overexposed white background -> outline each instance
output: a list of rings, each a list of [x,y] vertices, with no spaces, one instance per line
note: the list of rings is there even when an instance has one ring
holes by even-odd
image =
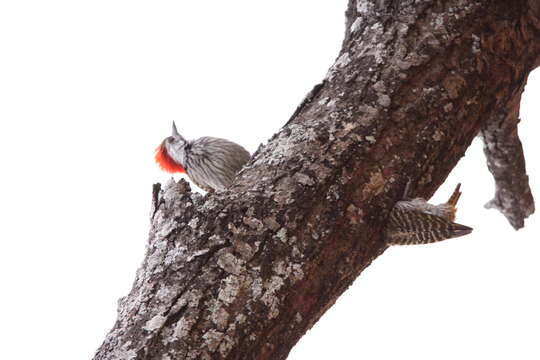
[[[148,228],[152,184],[170,178],[153,163],[153,150],[170,131],[171,120],[176,120],[180,132],[188,138],[210,135],[228,138],[253,151],[283,125],[312,86],[321,80],[337,55],[343,35],[346,0],[246,1],[18,1],[0,2],[0,343],[0,359],[90,359],[115,321],[117,299],[128,293],[144,254]],[[475,228],[470,236],[426,246],[393,247],[372,264],[291,352],[290,359],[540,359],[540,218],[531,215],[524,229],[516,233],[498,212],[482,208],[495,191],[485,164],[480,143],[477,139],[433,200],[444,202],[458,181],[464,190],[457,221]],[[532,74],[523,99],[520,127],[533,193],[540,194],[539,125],[540,73]]]

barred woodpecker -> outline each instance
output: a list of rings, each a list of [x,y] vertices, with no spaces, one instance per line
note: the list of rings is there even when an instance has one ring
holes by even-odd
[[[164,171],[171,173],[186,173],[192,182],[205,191],[212,192],[225,189],[230,186],[237,174],[250,158],[250,153],[240,145],[225,139],[212,137],[203,137],[193,140],[186,140],[179,133],[173,121],[172,135],[164,139],[156,149],[155,160]]]
[[[453,223],[457,209],[456,205],[461,195],[460,188],[460,184],[458,184],[453,193],[447,202],[437,205],[429,204],[425,199],[421,198],[407,199],[408,185],[406,188],[404,198],[395,205],[390,214],[390,218],[386,228],[386,240],[389,245],[397,245],[424,244],[467,235],[474,229],[464,225]]]

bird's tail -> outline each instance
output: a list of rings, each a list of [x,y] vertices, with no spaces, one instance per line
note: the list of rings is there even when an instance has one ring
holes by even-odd
[[[458,183],[454,191],[446,203],[448,211],[447,218],[447,219],[451,221],[455,220],[456,215],[457,211],[457,202],[459,201],[461,194],[462,194],[460,190],[461,185],[462,184]]]
[[[454,191],[448,200],[447,203],[453,206],[454,207],[456,207],[458,201],[462,193],[460,192],[461,183],[458,183]]]

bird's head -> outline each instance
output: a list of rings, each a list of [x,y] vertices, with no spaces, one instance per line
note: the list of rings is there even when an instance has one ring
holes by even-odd
[[[164,139],[161,144],[156,148],[155,159],[159,166],[165,171],[171,173],[185,173],[185,154],[188,143],[178,132],[175,124],[173,120],[172,135]]]

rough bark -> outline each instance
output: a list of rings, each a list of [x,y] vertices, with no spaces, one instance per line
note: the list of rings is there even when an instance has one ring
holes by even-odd
[[[519,107],[523,87],[517,91],[512,100],[508,102],[507,109],[503,108],[495,110],[481,130],[481,136],[484,142],[484,152],[486,156],[488,167],[495,180],[496,190],[494,198],[487,203],[484,207],[497,209],[504,214],[512,226],[517,230],[524,226],[524,220],[535,211],[534,200],[530,188],[525,166],[525,160],[521,142],[518,135]]]
[[[428,198],[443,181],[482,128],[488,145],[495,144],[507,155],[507,145],[517,152],[514,116],[499,118],[510,130],[489,135],[497,109],[513,109],[530,71],[540,63],[540,11],[537,1],[433,1],[350,0],[347,12],[346,34],[342,50],[322,83],[316,86],[286,125],[264,146],[259,149],[228,191],[203,196],[192,192],[184,181],[154,187],[152,222],[147,253],[129,295],[119,301],[118,319],[94,359],[284,359],[298,339],[311,327],[370,262],[385,250],[383,236],[387,215],[399,197],[408,178],[412,180],[412,194]],[[513,168],[522,183],[525,175],[524,165]],[[488,153],[491,162],[500,155]],[[501,177],[510,178],[508,170]]]

